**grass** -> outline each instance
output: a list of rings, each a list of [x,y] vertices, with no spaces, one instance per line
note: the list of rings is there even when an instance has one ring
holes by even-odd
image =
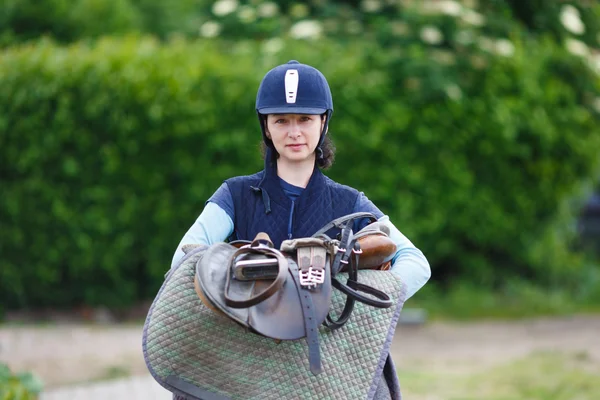
[[[94,381],[104,381],[117,379],[124,378],[131,376],[131,372],[129,367],[125,365],[116,365],[105,368],[102,372]]]
[[[600,382],[597,377],[600,372],[600,365],[589,358],[587,354],[535,353],[525,358],[484,370],[467,370],[463,369],[436,371],[422,369],[402,370],[398,371],[403,391],[403,396],[412,400],[557,400],[587,400],[598,399],[600,392]]]
[[[406,308],[420,308],[425,309],[431,318],[439,320],[472,321],[484,319],[519,319],[546,316],[563,316],[577,314],[600,313],[600,293],[593,293],[585,297],[577,297],[567,290],[553,289],[544,289],[523,281],[509,283],[504,290],[494,292],[469,284],[457,283],[450,290],[443,292],[433,284],[427,284],[412,298],[407,303]]]

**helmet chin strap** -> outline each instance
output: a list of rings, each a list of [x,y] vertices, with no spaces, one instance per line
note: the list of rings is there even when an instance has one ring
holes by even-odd
[[[324,126],[320,136],[319,142],[317,146],[317,149],[321,149],[320,148],[324,141],[328,130],[328,126],[331,115],[331,111],[329,109],[325,114],[326,118]]]

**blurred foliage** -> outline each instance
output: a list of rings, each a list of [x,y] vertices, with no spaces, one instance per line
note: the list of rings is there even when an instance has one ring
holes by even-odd
[[[488,0],[484,1],[472,0],[350,0],[301,2],[290,0],[267,1],[263,0],[180,0],[169,2],[157,0],[5,0],[0,6],[0,45],[32,39],[47,35],[61,42],[71,42],[79,39],[94,38],[107,34],[136,33],[152,34],[164,40],[174,34],[195,38],[199,36],[236,39],[303,38],[326,37],[350,41],[356,38],[378,38],[394,36],[409,37],[422,35],[421,25],[428,23],[440,28],[446,40],[453,39],[451,33],[461,32],[463,39],[480,35],[505,37],[514,34],[515,28],[524,28],[529,33],[550,34],[560,42],[576,40],[586,46],[598,47],[600,39],[600,3],[590,0]]]
[[[330,80],[336,109],[330,130],[340,152],[330,177],[361,189],[428,255],[436,281],[464,280],[463,284],[510,290],[516,277],[591,299],[600,298],[600,284],[595,264],[572,250],[574,215],[600,175],[600,79],[600,3],[595,1],[439,0],[290,1],[186,0],[168,2],[153,0],[6,0],[0,4],[0,139],[0,227],[0,307],[95,305],[123,306],[155,295],[178,241],[223,179],[260,169],[258,127],[252,104],[261,76],[275,65],[294,59],[319,67]]]
[[[34,400],[38,399],[43,386],[40,380],[31,373],[20,373],[16,374],[12,373],[8,366],[0,362],[0,400]]]
[[[258,171],[263,165],[259,157],[260,132],[253,107],[258,82],[269,68],[293,58],[319,67],[330,80],[336,106],[330,132],[340,154],[329,176],[363,190],[428,257],[436,280],[462,279],[484,287],[499,287],[517,276],[533,280],[546,287],[559,287],[575,292],[584,289],[596,297],[600,284],[586,279],[590,267],[570,250],[572,197],[597,178],[600,167],[599,82],[586,57],[577,56],[545,36],[531,40],[515,27],[513,37],[483,41],[450,41],[446,50],[417,36],[401,45],[356,38],[352,43],[323,39],[316,41],[282,39],[275,48],[272,41],[239,41],[225,45],[219,40],[187,40],[175,37],[165,43],[146,37],[103,38],[94,43],[79,42],[63,47],[47,39],[6,49],[0,56],[0,184],[4,190],[0,202],[0,298],[7,307],[89,305],[122,306],[155,295],[181,236],[201,211],[204,202],[226,177]],[[439,38],[426,24],[424,38]]]

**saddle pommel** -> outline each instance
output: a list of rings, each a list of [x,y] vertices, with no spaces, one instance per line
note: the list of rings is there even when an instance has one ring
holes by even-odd
[[[358,241],[362,254],[360,253],[358,269],[387,269],[386,266],[389,268],[388,262],[392,259],[397,249],[396,245],[387,235],[374,234],[361,237]]]
[[[393,240],[389,237],[390,231],[389,227],[383,222],[378,221],[368,225],[356,234],[355,237],[360,247],[361,252],[358,264],[358,269],[364,269],[387,270],[390,268],[390,262],[397,250],[397,247]],[[346,270],[343,267],[342,271]]]
[[[259,232],[255,237],[253,241],[251,246],[253,247],[258,244],[261,243],[266,245],[270,247],[274,247],[274,246],[268,234],[264,232]]]

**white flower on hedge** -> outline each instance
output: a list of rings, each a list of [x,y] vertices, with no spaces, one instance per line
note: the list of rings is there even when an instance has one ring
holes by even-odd
[[[241,21],[245,23],[253,23],[256,19],[256,11],[252,6],[244,5],[239,8],[238,12],[238,16]]]
[[[212,11],[215,16],[223,17],[233,12],[237,9],[238,5],[237,0],[218,0],[213,4]]]
[[[322,32],[322,28],[321,24],[317,21],[313,20],[304,20],[296,23],[292,26],[290,30],[290,34],[293,38],[300,39],[307,39],[316,38],[320,37]]]
[[[361,3],[361,9],[365,12],[370,13],[374,13],[380,11],[383,5],[382,4],[379,0],[363,0]]]
[[[469,9],[464,11],[461,15],[461,19],[465,22],[471,25],[476,26],[481,26],[485,24],[485,17],[482,15],[472,10]]]
[[[435,45],[440,44],[443,40],[443,35],[441,31],[437,28],[431,25],[427,25],[422,28],[420,32],[420,36],[423,41],[429,44]]]
[[[579,40],[571,38],[567,38],[565,41],[565,46],[568,51],[573,54],[578,56],[582,56],[584,57],[589,55],[589,49],[587,45],[583,42]]]
[[[271,54],[275,54],[279,52],[283,49],[284,45],[283,39],[279,38],[272,38],[264,42],[263,47],[263,51],[266,53]]]
[[[218,22],[212,21],[208,21],[201,25],[200,30],[200,35],[204,37],[210,38],[218,36],[221,31],[221,26]]]
[[[270,2],[265,2],[258,5],[257,9],[258,13],[259,16],[263,18],[268,18],[273,17],[277,15],[279,11],[278,5],[276,3],[272,2],[268,1]]]
[[[451,99],[456,101],[461,99],[463,93],[461,89],[458,85],[454,84],[450,84],[445,87],[445,91],[447,96]]]
[[[581,17],[578,9],[572,5],[568,4],[561,7],[560,20],[565,29],[572,33],[579,35],[585,33],[585,26],[581,19]]]
[[[515,51],[515,47],[511,41],[507,39],[498,39],[495,44],[495,53],[502,56],[509,57],[513,55]]]
[[[446,15],[455,16],[455,17],[460,15],[462,11],[462,7],[461,4],[455,1],[451,0],[446,0],[439,2],[438,6],[441,12]]]

